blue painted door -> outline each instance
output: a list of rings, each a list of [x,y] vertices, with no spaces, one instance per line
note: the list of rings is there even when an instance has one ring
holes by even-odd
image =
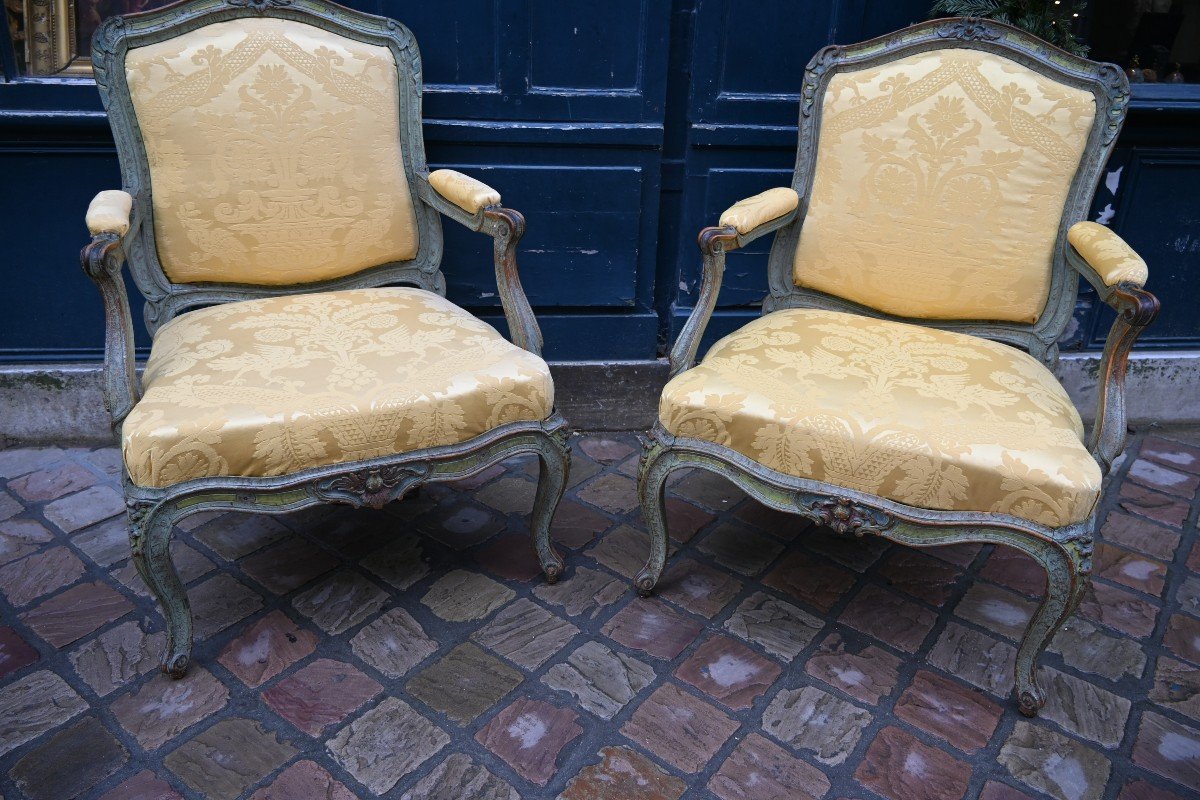
[[[424,59],[426,137],[430,165],[458,168],[499,188],[506,204],[527,214],[529,225],[519,256],[523,281],[543,327],[550,359],[651,359],[663,354],[695,302],[700,272],[695,234],[738,199],[787,182],[794,162],[798,93],[806,61],[825,44],[860,41],[925,18],[930,0],[611,0],[602,4],[536,0],[350,0],[353,6],[404,21],[416,34]],[[94,84],[87,80],[27,79],[13,73],[10,60],[0,59],[7,72],[0,84],[0,208],[7,264],[0,268],[0,361],[97,360],[101,355],[103,320],[94,287],[78,271],[77,254],[86,237],[81,218],[91,195],[118,183],[115,152]],[[1200,346],[1200,326],[1185,299],[1198,297],[1200,137],[1200,94],[1190,102],[1163,102],[1137,87],[1110,176],[1100,190],[1094,215],[1109,222],[1147,256],[1152,272],[1150,287],[1168,299],[1161,319],[1143,340],[1151,348]],[[488,239],[447,224],[445,268],[451,298],[501,326]],[[709,341],[753,317],[766,290],[766,240],[732,255]],[[1099,348],[1110,319],[1084,291],[1068,347]]]
[[[565,3],[548,0],[457,0],[440,4],[415,0],[350,0],[351,6],[400,20],[414,31],[423,55],[425,133],[430,167],[452,167],[478,177],[501,190],[505,204],[526,214],[529,227],[518,254],[523,283],[538,313],[551,359],[648,359],[656,356],[661,332],[654,299],[671,5],[660,0],[610,0],[602,4]],[[115,150],[94,84],[89,80],[26,79],[10,74],[0,82],[0,219],[17,222],[4,231],[9,264],[0,273],[0,361],[96,360],[102,355],[103,327],[99,298],[78,267],[78,251],[86,241],[82,215],[95,191],[119,186]],[[445,269],[450,297],[503,328],[493,271],[490,239],[447,223]],[[141,329],[138,342],[144,352],[150,342]]]
[[[476,0],[443,4],[382,0],[378,12],[404,21],[415,33],[424,55],[426,135],[431,168],[449,166],[476,176],[500,190],[506,204],[525,213],[529,225],[519,255],[522,281],[541,322],[550,359],[653,358],[659,329],[653,298],[669,21],[669,6],[653,0],[615,0],[602,4]],[[455,226],[446,226],[446,271],[450,297],[502,326],[488,240]]]

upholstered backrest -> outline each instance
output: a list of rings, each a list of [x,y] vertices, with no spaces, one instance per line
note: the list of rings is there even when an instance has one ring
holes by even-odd
[[[858,68],[849,65],[835,72],[818,98],[820,117],[811,187],[791,267],[795,284],[901,317],[950,320],[992,320],[1034,324],[1046,307],[1064,207],[1093,129],[1097,107],[1094,92],[1058,81],[999,53],[964,47],[941,47]]]
[[[420,245],[414,204],[404,167],[396,60],[388,47],[363,42],[293,19],[251,16],[217,21],[158,42],[130,47],[124,59],[125,77],[149,168],[155,248],[164,273],[174,283],[219,283],[283,285],[332,280],[377,265],[415,258]]]

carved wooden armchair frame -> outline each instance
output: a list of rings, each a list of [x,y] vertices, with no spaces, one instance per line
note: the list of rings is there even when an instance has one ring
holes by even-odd
[[[1102,300],[1118,312],[1102,356],[1096,418],[1086,446],[1105,475],[1123,449],[1126,436],[1124,381],[1129,353],[1139,334],[1156,316],[1160,303],[1139,282],[1107,269],[1068,229],[1087,215],[1092,195],[1122,123],[1129,94],[1126,78],[1117,67],[1077,58],[1008,25],[972,19],[934,20],[857,45],[826,47],[807,65],[800,104],[798,153],[791,189],[773,189],[724,213],[721,226],[702,229],[698,241],[704,262],[701,293],[670,354],[671,378],[691,368],[721,287],[726,253],[769,233],[776,233],[768,262],[770,294],[764,300],[762,314],[793,307],[832,310],[962,332],[1017,346],[1052,368],[1058,357],[1056,342],[1071,317],[1077,291],[1077,273],[1092,283]],[[811,188],[825,90],[838,70],[863,68],[942,48],[969,48],[1001,55],[1052,79],[1094,93],[1096,112],[1083,159],[1068,192],[1054,251],[1049,299],[1044,311],[1033,325],[983,320],[957,321],[899,318],[830,294],[797,286],[791,271]],[[634,582],[640,594],[648,595],[660,577],[668,551],[663,489],[670,473],[681,468],[704,469],[726,477],[752,497],[774,509],[800,515],[844,535],[877,536],[917,548],[967,542],[1009,545],[1031,556],[1047,572],[1047,591],[1021,642],[1016,659],[1016,696],[1020,712],[1034,716],[1044,703],[1044,692],[1036,685],[1036,660],[1081,599],[1090,579],[1095,510],[1081,523],[1051,528],[1007,514],[923,509],[824,482],[785,475],[723,445],[672,435],[659,420],[650,432],[639,470],[639,496],[650,534],[651,555]],[[1090,222],[1082,233],[1107,237],[1109,244],[1129,249],[1113,234]]]
[[[425,160],[420,113],[421,61],[412,33],[400,23],[318,0],[200,0],[151,12],[106,20],[94,36],[93,56],[97,81],[117,143],[124,192],[102,192],[89,208],[88,223],[94,239],[81,252],[82,267],[102,291],[106,321],[104,400],[116,430],[142,396],[135,365],[132,324],[121,267],[128,260],[134,281],[146,299],[145,322],[151,332],[188,309],[238,300],[403,284],[443,295],[441,215],[492,238],[496,280],[512,343],[540,356],[542,336],[519,280],[515,252],[526,225],[520,212],[500,206],[500,195],[482,183],[446,170],[431,183]],[[216,22],[261,17],[298,21],[346,38],[388,48],[397,64],[404,170],[412,197],[420,248],[412,260],[382,264],[335,280],[284,286],[171,282],[159,261],[152,215],[150,169],[125,74],[124,61],[128,49],[156,43]],[[379,508],[424,483],[461,479],[515,454],[537,454],[541,471],[531,518],[535,550],[548,581],[556,581],[564,565],[550,542],[550,521],[565,488],[569,467],[566,422],[555,410],[545,420],[504,423],[464,442],[362,461],[333,464],[275,477],[208,477],[156,489],[134,484],[126,469],[124,483],[134,564],[164,611],[168,636],[161,668],[176,678],[187,670],[192,643],[192,620],[186,591],[169,557],[172,528],[181,518],[203,511],[286,512],[325,502]]]

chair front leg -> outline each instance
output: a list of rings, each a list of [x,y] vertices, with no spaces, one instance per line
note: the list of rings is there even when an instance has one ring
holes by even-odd
[[[1015,693],[1019,711],[1026,716],[1035,717],[1046,701],[1045,691],[1036,682],[1041,655],[1069,617],[1074,613],[1090,584],[1092,546],[1090,537],[1080,537],[1061,544],[1021,537],[1008,543],[1031,556],[1043,567],[1047,575],[1046,591],[1041,603],[1030,622],[1018,649],[1015,665]]]
[[[569,445],[564,431],[544,434],[537,450],[540,463],[539,480],[531,517],[531,526],[535,552],[548,583],[556,583],[564,568],[564,562],[551,543],[551,523],[565,490],[569,475],[570,463]]]
[[[183,677],[189,665],[192,646],[192,616],[186,590],[172,562],[170,551],[170,542],[175,520],[168,502],[141,501],[132,499],[127,501],[132,559],[138,572],[160,606],[167,628],[167,640],[161,664],[162,671],[175,679]]]

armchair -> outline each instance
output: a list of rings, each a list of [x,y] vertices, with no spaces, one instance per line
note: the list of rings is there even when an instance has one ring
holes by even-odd
[[[539,328],[521,286],[514,252],[526,226],[520,213],[502,206],[499,192],[456,172],[426,169],[419,111],[421,65],[416,43],[404,25],[319,0],[196,0],[143,14],[110,18],[97,30],[92,50],[96,77],[118,146],[123,190],[100,192],[85,218],[93,238],[80,255],[83,269],[101,290],[106,317],[104,399],[121,440],[133,562],[163,609],[168,633],[162,669],[177,678],[187,670],[193,640],[189,599],[168,554],[174,524],[187,515],[210,510],[279,513],[327,502],[378,508],[425,482],[461,479],[517,453],[537,454],[542,467],[531,520],[535,550],[549,582],[558,579],[563,563],[550,543],[550,522],[565,485],[569,463],[564,419],[557,413]],[[496,279],[512,342],[443,297],[442,216],[492,237]],[[154,339],[142,382],[135,369],[130,309],[122,274],[126,261],[145,300],[145,319]]]
[[[1005,544],[1032,556],[1047,572],[1047,589],[1017,651],[1015,683],[1019,710],[1034,716],[1045,701],[1035,673],[1041,652],[1079,602],[1089,582],[1097,505],[1104,476],[1125,444],[1124,376],[1130,348],[1158,311],[1158,301],[1143,288],[1147,267],[1114,233],[1082,218],[1123,120],[1129,87],[1121,70],[1068,55],[1008,25],[976,20],[934,20],[864,44],[822,49],[807,66],[801,95],[798,154],[792,184],[736,204],[699,235],[704,281],[694,309],[670,353],[670,376],[639,469],[639,498],[651,538],[651,557],[634,582],[642,595],[654,590],[668,553],[663,486],[676,468],[704,469],[725,476],[762,503],[855,537],[874,536],[917,547],[967,542]],[[1079,413],[1051,371],[1077,292],[1078,272],[1119,312],[1104,350],[1096,424],[1086,441]],[[713,345],[699,365],[694,358],[721,286],[726,254],[767,233],[775,233],[762,316]]]

